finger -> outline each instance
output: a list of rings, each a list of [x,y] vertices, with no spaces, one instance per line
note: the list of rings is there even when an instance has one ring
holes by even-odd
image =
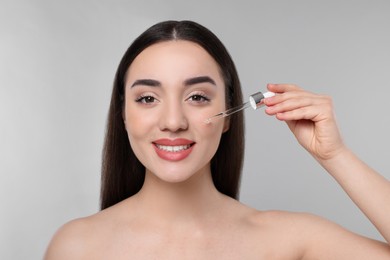
[[[289,91],[291,92],[287,92],[276,95],[275,96],[264,99],[264,103],[268,106],[274,106],[287,101],[287,100],[294,99],[301,99],[309,96],[307,92],[299,91]]]
[[[301,92],[302,93],[296,93],[288,92],[290,93],[285,93],[281,95],[283,97],[278,97],[272,100],[264,101],[268,107],[265,111],[269,114],[272,115],[289,111],[303,107],[306,107],[318,105],[324,105],[326,106],[328,102],[327,98],[323,96],[315,95],[310,94]]]
[[[318,122],[323,120],[332,118],[332,111],[330,107],[321,104],[319,105],[313,105],[300,107],[292,110],[288,110],[283,112],[279,112],[275,114],[277,119],[284,121],[303,120],[310,120],[314,122]]]
[[[296,85],[292,84],[273,84],[269,83],[271,84],[267,84],[267,89],[272,92],[278,93],[282,93],[290,91],[297,91],[302,90],[301,88]]]
[[[275,96],[264,99],[264,103],[268,106],[271,106],[284,101],[290,98],[295,98],[307,95],[313,95],[313,93],[311,93],[302,89],[295,85],[289,84],[268,84],[268,89],[273,91],[272,92],[278,93]]]

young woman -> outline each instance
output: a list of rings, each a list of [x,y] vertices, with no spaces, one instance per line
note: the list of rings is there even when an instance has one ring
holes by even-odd
[[[238,113],[228,118],[205,123],[205,119],[219,112],[242,103],[242,96],[236,69],[227,51],[215,35],[201,25],[188,21],[169,21],[154,25],[137,38],[126,52],[118,68],[114,84],[105,143],[102,174],[101,211],[94,215],[67,223],[56,233],[46,253],[45,259],[390,259],[390,183],[363,163],[342,143],[333,114],[332,102],[329,97],[309,93],[294,85],[284,84],[269,84],[267,89],[278,94],[265,100],[266,113],[286,122],[298,141],[337,181],[381,233],[388,243],[379,242],[352,233],[339,226],[313,215],[275,211],[263,212],[248,207],[237,201],[244,147],[243,114]]]

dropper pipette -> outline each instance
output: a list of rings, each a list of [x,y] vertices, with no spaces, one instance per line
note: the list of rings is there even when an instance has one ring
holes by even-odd
[[[231,108],[225,111],[219,113],[210,117],[205,120],[205,123],[208,124],[213,120],[226,117],[245,109],[249,107],[251,107],[255,110],[265,105],[264,104],[263,100],[266,98],[271,97],[275,95],[276,94],[272,92],[268,92],[262,93],[263,92],[258,92],[249,96],[249,101],[242,104],[233,108]]]

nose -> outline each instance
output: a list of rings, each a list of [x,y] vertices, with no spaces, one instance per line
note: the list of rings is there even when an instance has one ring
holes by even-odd
[[[176,132],[180,131],[185,130],[188,128],[188,122],[182,106],[179,102],[168,102],[162,106],[164,106],[160,118],[160,123],[159,124],[160,130],[165,131]]]

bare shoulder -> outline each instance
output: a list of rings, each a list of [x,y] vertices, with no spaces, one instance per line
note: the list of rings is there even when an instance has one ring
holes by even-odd
[[[296,233],[302,234],[302,232],[315,229],[332,226],[336,227],[335,224],[323,218],[313,214],[302,212],[293,212],[277,210],[272,210],[268,211],[256,211],[256,213],[253,220],[260,224],[265,225],[270,228],[275,229],[281,229],[285,231],[286,229],[291,232],[292,235],[296,235]]]
[[[45,255],[45,259],[84,259],[85,250],[89,246],[86,244],[90,243],[90,239],[91,231],[94,230],[95,223],[94,216],[84,218],[76,219],[69,222],[60,227],[54,235],[49,245]]]
[[[305,213],[295,212],[282,211],[278,210],[262,211],[254,210],[250,215],[249,219],[251,223],[259,228],[263,229],[270,230],[274,233],[282,232],[286,235],[294,236],[298,233],[301,233],[303,228],[306,227],[310,223],[314,224],[317,219],[317,217],[313,215]]]
[[[255,223],[260,226],[263,225],[268,229],[274,238],[283,238],[289,244],[293,245],[292,251],[300,254],[302,259],[389,259],[390,253],[390,247],[385,243],[362,236],[349,231],[337,224],[315,215],[307,213],[300,213],[280,211],[267,211],[265,212],[257,212],[254,218]]]
[[[99,212],[90,216],[76,219],[69,222],[60,227],[54,235],[50,242],[45,255],[45,260],[70,259],[91,259],[91,255],[95,254],[97,248],[99,248],[104,238],[108,236],[112,227],[112,223],[115,222],[115,218],[117,209],[114,207],[109,209]]]
[[[119,237],[123,236],[125,222],[127,224],[132,221],[128,216],[126,207],[134,208],[133,200],[128,199],[90,216],[73,220],[60,227],[53,237],[49,245],[45,255],[45,260],[70,259],[95,259],[102,258],[102,253],[108,251],[108,246],[107,241],[113,241]]]

